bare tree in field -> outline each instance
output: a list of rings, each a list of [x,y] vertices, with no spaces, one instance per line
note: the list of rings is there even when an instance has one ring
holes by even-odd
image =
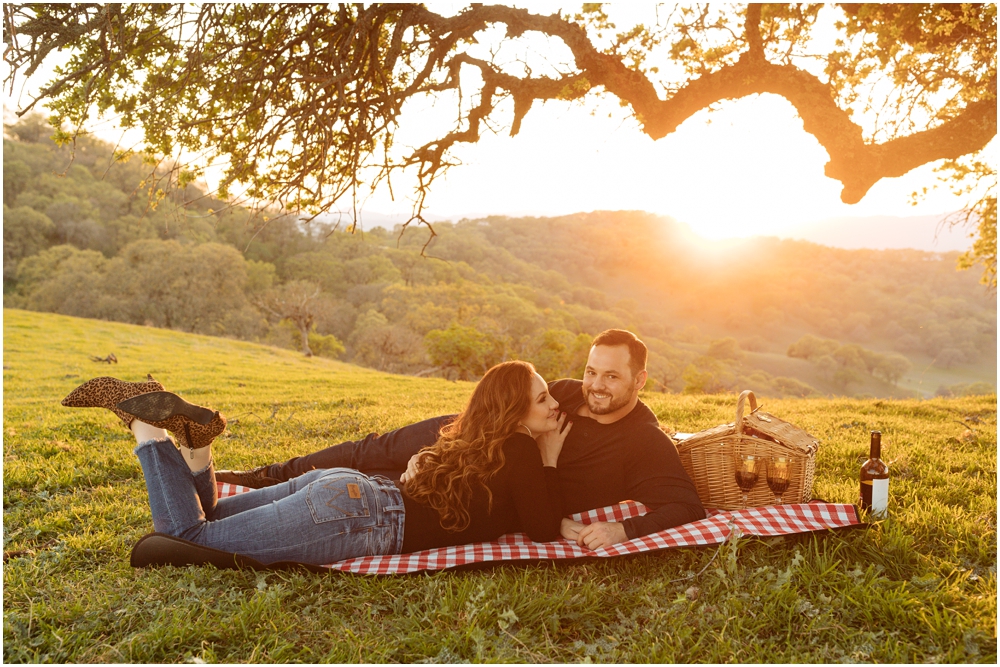
[[[322,308],[326,307],[326,299],[319,286],[308,281],[294,280],[277,287],[269,289],[254,296],[254,303],[261,309],[279,320],[287,320],[294,324],[300,334],[302,353],[308,357],[314,356],[309,344],[309,334]]]

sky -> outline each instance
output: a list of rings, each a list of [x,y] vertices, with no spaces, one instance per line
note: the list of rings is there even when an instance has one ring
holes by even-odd
[[[486,134],[474,145],[462,144],[455,152],[463,164],[436,185],[428,201],[429,217],[451,219],[497,214],[553,216],[592,210],[642,210],[669,216],[690,226],[699,235],[710,240],[761,235],[794,236],[819,222],[841,217],[913,216],[940,218],[966,204],[945,188],[937,188],[915,206],[911,204],[911,193],[937,181],[931,164],[918,168],[901,178],[880,180],[855,206],[840,202],[841,184],[823,175],[828,155],[813,136],[805,132],[794,107],[780,96],[759,95],[721,103],[716,110],[698,112],[667,136],[655,142],[640,131],[638,124],[614,98],[584,105],[550,101],[532,108],[516,137]],[[619,26],[656,22],[653,3],[619,2],[606,5],[610,19]],[[365,210],[406,218],[411,204],[406,200],[392,201],[383,190],[370,199]],[[558,11],[557,3],[532,3],[531,10],[540,14]],[[435,10],[448,14],[461,3],[431,3]],[[832,44],[833,33],[816,29],[816,40]],[[850,237],[843,245],[862,248],[866,240]],[[434,110],[421,107],[412,117],[427,118]],[[540,52],[554,47],[538,42],[528,47]],[[557,62],[563,54],[546,54]],[[858,228],[844,231],[856,237]]]
[[[915,207],[909,194],[936,181],[929,164],[896,179],[882,179],[860,203],[848,206],[840,201],[840,183],[823,175],[827,154],[814,137],[806,133],[792,105],[778,96],[764,95],[723,102],[717,110],[698,112],[667,137],[654,141],[640,131],[635,120],[613,98],[582,103],[551,102],[536,105],[523,121],[519,136],[509,137],[507,131],[484,135],[476,145],[461,144],[453,154],[463,163],[436,183],[427,202],[428,218],[437,220],[490,215],[526,215],[553,216],[593,210],[641,210],[672,217],[709,240],[760,235],[796,236],[796,231],[830,218],[885,216],[943,216],[965,204],[945,187],[936,188]],[[405,109],[397,141],[417,145],[434,124],[454,116],[454,108],[443,105],[432,107],[418,105]],[[367,197],[361,213],[372,218],[405,221],[411,208],[403,178],[394,180],[395,201],[384,187]],[[652,3],[612,3],[608,14],[620,25],[652,20]],[[546,42],[527,43],[536,57],[558,61],[566,55]],[[856,247],[864,245],[863,228],[845,229],[845,242]],[[100,126],[101,135],[115,142],[122,134],[108,121]],[[437,2],[429,6],[446,15],[462,4]],[[530,8],[537,13],[555,12],[558,6],[534,2]],[[19,90],[37,89],[42,77],[36,76]],[[5,108],[17,107],[17,95],[5,101]]]
[[[720,111],[699,113],[687,120],[677,131],[655,142],[640,132],[633,121],[613,118],[576,106],[551,103],[528,114],[517,137],[486,135],[478,144],[455,151],[464,164],[451,170],[444,181],[437,184],[429,200],[429,210],[436,217],[469,217],[491,214],[559,215],[590,210],[641,210],[672,216],[705,238],[727,238],[756,235],[783,235],[806,223],[843,216],[922,216],[946,213],[961,207],[961,202],[945,191],[935,192],[917,207],[909,205],[910,193],[934,179],[929,165],[900,178],[880,181],[861,202],[850,207],[840,201],[840,183],[823,176],[827,155],[815,138],[803,131],[801,121],[788,101],[769,95],[722,103]],[[404,215],[408,210],[408,201],[392,202],[384,195],[371,198],[367,210]]]

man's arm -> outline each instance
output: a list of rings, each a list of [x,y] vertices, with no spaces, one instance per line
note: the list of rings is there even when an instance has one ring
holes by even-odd
[[[700,502],[696,505],[687,503],[668,503],[647,513],[643,516],[621,522],[594,522],[586,525],[567,519],[563,520],[562,537],[576,541],[578,545],[593,550],[621,543],[633,538],[657,532],[705,518],[704,509]]]
[[[705,518],[706,513],[693,483],[682,465],[675,446],[668,436],[652,425],[642,430],[642,436],[636,440],[625,454],[625,472],[628,497],[645,505],[650,511],[642,516],[627,520],[622,524],[629,539],[657,532]]]
[[[694,485],[684,469],[672,441],[654,424],[639,429],[635,438],[622,453],[626,488],[622,500],[630,499],[643,503],[649,510],[645,515],[620,522],[596,522],[585,525],[568,519],[563,520],[562,537],[576,541],[578,545],[594,550],[705,518],[705,512]]]

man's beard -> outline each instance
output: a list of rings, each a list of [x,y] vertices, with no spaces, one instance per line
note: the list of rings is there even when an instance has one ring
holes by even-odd
[[[612,413],[626,406],[631,401],[631,394],[626,394],[617,398],[612,395],[607,407],[595,407],[591,400],[591,391],[587,391],[585,396],[588,408],[591,413],[595,415],[603,415]]]

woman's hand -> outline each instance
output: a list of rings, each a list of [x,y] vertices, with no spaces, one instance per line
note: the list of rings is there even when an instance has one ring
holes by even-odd
[[[556,467],[557,463],[564,441],[572,426],[572,422],[567,420],[567,414],[563,411],[557,421],[557,428],[552,431],[540,434],[535,438],[539,448],[544,466]]]
[[[584,528],[584,524],[565,517],[561,521],[560,532],[561,536],[566,539],[577,543],[580,530]]]
[[[561,519],[560,533],[563,538],[576,542],[579,546],[594,550],[623,542],[628,539],[623,524],[615,522],[596,522],[589,524],[584,524],[565,517]]]

